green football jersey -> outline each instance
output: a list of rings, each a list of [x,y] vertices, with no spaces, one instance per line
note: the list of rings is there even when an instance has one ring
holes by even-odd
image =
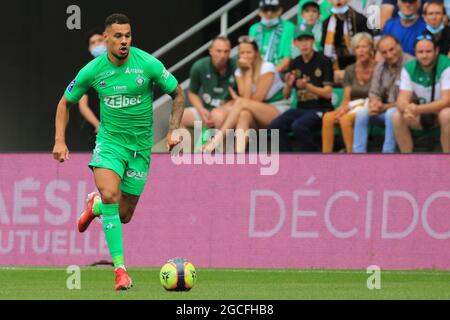
[[[417,59],[414,59],[405,65],[401,75],[400,90],[413,92],[419,99],[419,103],[424,104],[431,102],[432,90],[432,72],[425,72]],[[450,60],[447,56],[439,55],[437,60],[435,84],[435,95],[434,100],[437,100],[441,98],[442,91],[450,90]]]
[[[165,68],[161,62],[149,54],[137,48],[131,47],[127,62],[118,68],[108,58],[107,53],[93,60],[82,69],[66,90],[65,96],[70,103],[77,103],[90,87],[94,88],[99,96],[101,113],[100,118],[100,128],[98,138],[111,141],[135,151],[151,149],[153,144],[153,88],[156,83],[165,93],[170,94],[174,92],[178,84],[177,80]]]

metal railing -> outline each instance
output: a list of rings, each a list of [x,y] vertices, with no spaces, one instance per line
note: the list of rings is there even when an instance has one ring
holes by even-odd
[[[244,26],[258,15],[258,9],[255,10],[241,20],[228,28],[228,12],[244,0],[233,0],[179,36],[152,54],[158,58],[170,51],[183,42],[208,25],[220,18],[221,30],[221,35],[227,36]],[[171,110],[171,98],[165,95],[154,102],[154,117],[159,120],[154,122],[154,140],[159,141],[163,139],[167,131]],[[171,67],[167,69],[173,73],[194,60],[206,51],[213,42],[209,41]],[[298,6],[297,4],[282,15],[282,19],[289,20],[296,16],[298,11]],[[190,78],[181,83],[181,87],[185,90],[190,86]],[[231,53],[232,58],[238,54],[238,47],[234,47]]]
[[[219,18],[221,19],[221,35],[227,35],[228,25],[228,12],[239,4],[245,0],[232,0],[227,4],[222,7],[180,35],[156,51],[152,55],[158,58],[168,52],[193,35]]]

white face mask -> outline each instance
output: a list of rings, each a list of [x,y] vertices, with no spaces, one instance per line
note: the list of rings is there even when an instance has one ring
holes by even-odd
[[[337,14],[344,14],[349,10],[349,6],[347,5],[345,5],[341,7],[335,7],[333,6],[331,10],[332,10],[332,13]]]
[[[93,57],[96,58],[102,55],[102,54],[106,53],[107,49],[105,45],[103,44],[100,45],[91,49],[90,52]]]
[[[436,34],[442,31],[443,29],[444,31],[445,26],[446,25],[442,24],[440,25],[436,28],[434,28],[429,25],[426,26],[427,30],[433,34]]]
[[[279,18],[272,19],[270,20],[263,18],[261,18],[261,23],[265,26],[269,28],[278,25],[279,21],[280,21]]]

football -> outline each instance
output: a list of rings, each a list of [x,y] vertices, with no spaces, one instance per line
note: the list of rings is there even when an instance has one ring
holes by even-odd
[[[178,292],[189,291],[193,288],[195,284],[197,279],[197,275],[196,270],[193,264],[186,259],[180,258],[175,258],[170,260],[161,268],[160,275],[160,281],[164,289],[168,291],[176,291]]]

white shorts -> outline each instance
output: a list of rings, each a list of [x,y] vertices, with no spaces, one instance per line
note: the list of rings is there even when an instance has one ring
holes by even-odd
[[[195,107],[188,107],[190,108],[185,108],[185,111],[189,111],[193,114],[194,118],[194,121],[202,121],[201,117],[198,111]]]
[[[278,110],[280,115],[291,109],[291,106],[289,100],[282,100],[272,103],[269,104],[273,106]]]

